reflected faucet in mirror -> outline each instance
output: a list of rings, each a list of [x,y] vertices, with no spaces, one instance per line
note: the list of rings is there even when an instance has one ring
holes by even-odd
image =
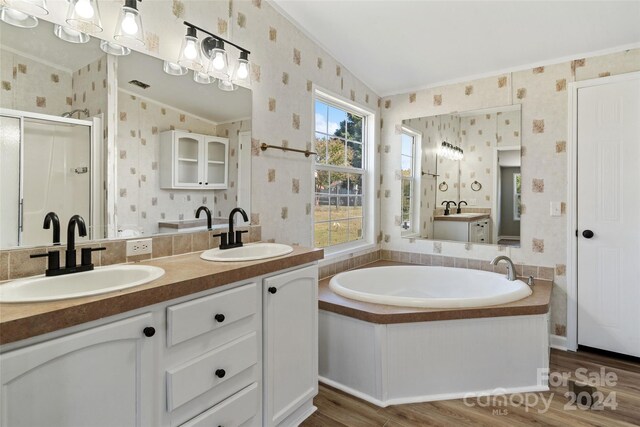
[[[44,218],[43,229],[50,229],[52,222],[53,224],[53,245],[56,246],[60,245],[60,223],[58,215],[54,212],[48,212]]]
[[[212,216],[211,211],[207,207],[203,205],[198,208],[196,212],[195,217],[198,218],[200,217],[200,213],[204,211],[206,215],[207,219],[207,230],[211,230],[212,228]]]
[[[464,203],[465,207],[466,206],[468,205],[466,201],[462,200],[460,200],[457,207],[456,213],[458,214],[462,213],[462,204]]]
[[[445,205],[444,215],[450,215],[450,206],[452,203],[455,207],[456,206],[456,202],[452,201],[443,201],[441,205]]]

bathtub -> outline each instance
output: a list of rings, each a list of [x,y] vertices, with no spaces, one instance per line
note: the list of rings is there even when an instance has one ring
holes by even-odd
[[[389,266],[348,271],[334,276],[330,282],[331,291],[347,298],[379,304],[410,307],[439,308],[483,307],[513,302],[527,297],[532,294],[530,287],[520,280],[510,281],[502,274],[482,271],[447,267],[423,266]]]
[[[386,262],[384,266],[364,268],[338,274],[327,283],[321,281],[319,292],[319,381],[380,406],[453,399],[477,396],[546,391],[549,385],[544,374],[549,368],[549,305],[552,283],[539,281],[533,289],[521,281],[508,281],[502,274],[455,268],[398,265],[388,266]]]

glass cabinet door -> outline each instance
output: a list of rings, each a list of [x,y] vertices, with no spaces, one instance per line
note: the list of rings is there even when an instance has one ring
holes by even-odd
[[[202,185],[200,170],[200,146],[201,142],[198,135],[182,134],[176,133],[176,150],[177,154],[175,168],[176,166],[176,180],[175,184],[179,186],[198,186]]]
[[[227,150],[228,146],[227,140],[222,138],[217,138],[215,139],[206,139],[206,169],[205,174],[206,176],[205,185],[210,188],[227,188],[228,154]]]

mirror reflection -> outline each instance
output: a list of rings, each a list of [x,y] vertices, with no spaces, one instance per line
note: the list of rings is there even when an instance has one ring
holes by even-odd
[[[520,105],[403,120],[401,160],[402,174],[401,180],[402,196],[400,223],[405,237],[515,246],[520,246],[521,120]]]
[[[154,235],[158,233],[206,230],[206,218],[195,219],[195,211],[203,204],[213,212],[214,223],[226,224],[226,215],[237,205],[250,212],[251,91],[241,87],[233,91],[220,90],[214,79],[194,78],[193,72],[173,68],[162,60],[136,52],[123,56],[108,55],[100,49],[100,40],[92,38],[87,43],[70,43],[55,36],[53,24],[41,20],[37,28],[23,30],[0,22],[0,80],[2,84],[0,102],[0,184],[3,190],[0,200],[1,223],[0,248],[48,244],[52,242],[51,230],[43,230],[43,220],[47,212],[55,211],[64,225],[73,214],[80,214],[87,224],[88,236],[81,240]]]

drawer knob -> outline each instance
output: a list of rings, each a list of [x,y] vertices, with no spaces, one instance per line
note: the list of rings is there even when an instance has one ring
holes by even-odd
[[[145,327],[143,330],[143,334],[147,337],[151,337],[155,335],[155,328],[153,327]]]
[[[225,370],[223,369],[218,369],[215,371],[215,375],[219,378],[224,378],[226,374]]]
[[[277,288],[275,287],[269,287],[268,290],[269,293],[274,294],[277,292]]]
[[[214,317],[215,320],[220,323],[224,322],[225,318],[224,314],[216,314]]]

